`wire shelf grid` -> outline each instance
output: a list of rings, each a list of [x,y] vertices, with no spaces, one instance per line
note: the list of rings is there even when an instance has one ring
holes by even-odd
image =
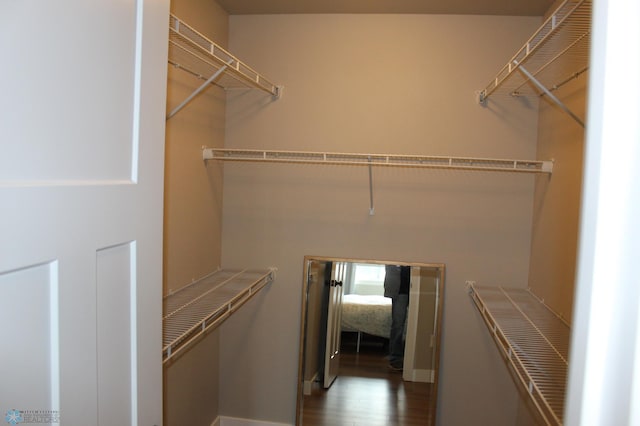
[[[214,84],[228,88],[239,87],[260,89],[276,97],[280,96],[280,88],[272,82],[236,57],[172,14],[169,21],[169,63],[186,71],[203,80],[208,79],[223,67],[227,67]]]
[[[219,270],[200,279],[165,297],[163,301],[163,362],[166,362],[188,347],[202,335],[222,323],[227,317],[241,306],[267,284],[273,281],[274,275],[274,270],[231,270]]]
[[[540,95],[540,91],[519,68],[524,67],[539,81],[550,90],[555,90],[574,78],[578,77],[588,69],[589,61],[592,0],[565,0],[534,34],[485,87],[480,94],[480,101],[484,102],[493,94],[498,95],[525,96]],[[573,70],[569,74],[566,70]]]
[[[426,168],[439,168],[529,173],[552,173],[553,161],[456,157],[408,155],[346,153],[287,151],[272,151],[241,149],[203,148],[203,159],[208,160],[292,163],[375,166]]]
[[[498,287],[487,287],[472,285],[468,288],[471,296],[506,360],[513,368],[519,381],[548,425],[562,425],[568,366],[570,327],[563,319],[552,311],[539,299],[528,290]]]

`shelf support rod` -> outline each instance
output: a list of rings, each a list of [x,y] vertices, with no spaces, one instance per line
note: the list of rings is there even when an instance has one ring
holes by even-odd
[[[368,163],[369,179],[370,204],[369,215],[373,216],[375,212],[374,210],[373,191],[373,183],[372,166],[371,162],[372,160],[370,155],[368,158],[369,165]]]
[[[234,60],[230,60],[229,62],[220,68],[208,79],[189,96],[181,103],[176,107],[167,115],[166,120],[168,120],[176,114],[185,106],[196,96],[202,92],[206,87],[217,79],[227,68]]]
[[[519,70],[536,86],[565,112],[573,118],[580,126],[584,128],[585,126],[584,122],[575,114],[547,88],[541,83],[528,71],[524,67],[520,65]]]

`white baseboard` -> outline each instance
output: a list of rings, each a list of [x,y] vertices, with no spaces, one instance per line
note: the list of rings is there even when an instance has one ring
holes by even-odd
[[[220,419],[220,417],[217,417],[211,425],[212,426],[221,426]]]
[[[312,394],[312,390],[318,379],[318,372],[316,372],[312,378],[311,380],[305,380],[303,386],[303,394],[308,396]]]
[[[402,377],[406,379],[404,380],[419,382],[433,383],[435,379],[435,371],[428,369],[415,369],[411,375],[408,371],[406,372],[408,377]]]
[[[219,426],[294,426],[288,424],[262,421],[246,419],[237,418],[221,416],[215,421],[219,421]]]

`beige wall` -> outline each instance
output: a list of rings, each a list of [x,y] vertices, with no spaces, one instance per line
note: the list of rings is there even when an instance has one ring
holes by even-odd
[[[166,137],[164,255],[164,294],[177,289],[214,270],[220,265],[221,249],[222,174],[220,167],[205,167],[202,160],[201,145],[224,146],[225,94],[221,88],[210,87],[167,122]],[[218,363],[219,333],[215,331],[165,369],[164,386],[164,425],[210,425],[218,415]],[[172,0],[171,12],[223,47],[228,44],[228,16],[213,0]],[[167,111],[171,110],[201,85],[201,81],[181,70],[169,66]]]
[[[165,294],[213,271],[220,266],[221,246],[222,174],[220,168],[214,166],[204,167],[201,146],[220,147],[224,145],[225,102],[226,96],[223,89],[212,86],[197,97],[177,114],[167,121],[166,134],[164,257],[164,290]],[[228,34],[228,15],[212,0],[174,0],[171,5],[171,12],[223,47],[227,46]],[[181,70],[169,65],[167,111],[171,111],[201,85],[202,81]]]
[[[529,263],[534,177],[496,173],[386,169],[374,169],[375,215],[369,216],[369,191],[366,167],[239,164],[224,165],[223,266],[278,266],[276,281],[220,327],[220,413],[225,415],[290,423],[294,422],[303,255],[312,255],[445,263],[447,267],[439,405],[439,425],[492,424],[513,425],[517,416],[518,395],[513,382],[466,291],[465,280],[476,280],[479,284],[527,286]],[[285,87],[283,98],[277,101],[255,91],[228,94],[225,143],[230,147],[351,152],[404,153],[511,158],[535,158],[537,135],[537,105],[496,98],[485,109],[474,102],[474,95],[541,22],[538,18],[402,15],[283,15],[230,17],[230,50]]]
[[[575,280],[584,153],[584,129],[569,116],[545,98],[540,104],[538,143],[538,158],[545,159],[554,158],[554,171],[551,177],[540,177],[536,178],[532,230],[532,242],[529,281],[531,289],[536,295],[544,299],[546,304],[552,309],[563,316],[571,324],[574,302]],[[588,74],[586,73],[557,90],[554,94],[577,115],[586,121],[586,95]],[[522,426],[529,425],[533,410],[531,404],[521,403],[517,425]]]
[[[210,426],[218,415],[218,383],[219,371],[217,363],[217,355],[219,348],[219,339],[218,334],[214,332],[203,339],[165,368],[163,384],[164,388],[163,414],[164,418],[163,424],[167,426]]]
[[[533,292],[544,299],[551,308],[564,316],[567,321],[572,322],[574,287],[583,165],[584,129],[567,114],[551,103],[546,101],[540,103],[538,146],[538,158],[554,158],[554,171],[551,177],[540,177],[536,180],[534,210],[532,229],[532,247],[529,282]],[[573,112],[584,119],[585,115],[587,73],[567,84],[555,93]]]

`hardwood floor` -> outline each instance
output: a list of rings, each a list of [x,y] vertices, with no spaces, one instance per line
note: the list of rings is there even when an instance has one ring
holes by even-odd
[[[431,410],[429,402],[432,388],[432,384],[402,381],[402,373],[389,370],[385,346],[363,344],[359,353],[355,353],[355,346],[347,343],[343,346],[340,367],[340,374],[329,389],[314,388],[311,395],[305,396],[303,410],[303,426],[392,426],[421,426],[430,425]]]

